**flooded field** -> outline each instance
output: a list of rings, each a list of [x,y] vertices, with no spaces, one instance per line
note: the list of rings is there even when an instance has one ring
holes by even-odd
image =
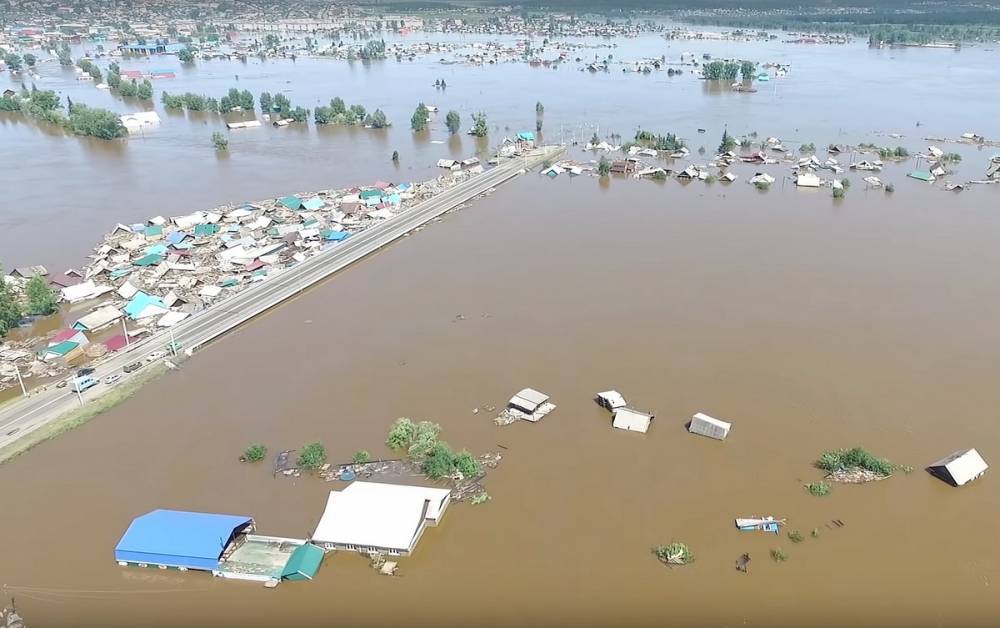
[[[374,256],[215,344],[114,410],[4,466],[0,474],[5,544],[0,576],[32,625],[168,626],[380,625],[674,625],[701,626],[904,625],[908,626],[991,625],[1000,612],[993,585],[1000,572],[993,517],[1000,514],[1000,490],[993,475],[957,490],[927,475],[922,466],[962,447],[976,447],[992,462],[1000,451],[995,415],[1000,337],[992,330],[1000,311],[995,274],[1000,258],[996,189],[955,194],[902,184],[892,196],[854,188],[842,204],[824,192],[757,192],[741,180],[729,187],[544,178],[529,175]],[[379,577],[357,555],[332,555],[312,583],[286,583],[276,590],[199,575],[119,568],[112,549],[133,516],[157,507],[250,514],[264,533],[305,537],[319,520],[330,484],[310,478],[272,480],[268,467],[242,465],[235,460],[247,442],[262,441],[274,451],[321,439],[338,462],[360,448],[388,456],[382,442],[391,420],[401,415],[440,422],[445,441],[478,453],[505,445],[505,460],[486,481],[493,500],[483,505],[456,504],[401,565],[402,578]],[[802,485],[822,476],[811,464],[823,449],[857,445],[917,470],[866,486],[838,486],[824,499],[808,495]],[[559,408],[540,423],[497,427],[474,407],[502,402],[525,385],[548,392]],[[648,435],[617,431],[591,397],[612,387],[657,416]],[[734,530],[734,516],[783,516],[806,542]],[[734,423],[724,443],[687,434],[683,425],[698,410]],[[689,567],[669,570],[649,555],[653,544],[684,540],[697,558]],[[749,576],[733,569],[744,551],[753,557]],[[773,563],[767,552],[780,546],[788,562]]]

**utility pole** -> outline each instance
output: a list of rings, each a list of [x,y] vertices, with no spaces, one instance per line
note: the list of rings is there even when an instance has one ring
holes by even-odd
[[[19,367],[15,364],[16,375],[22,391],[22,396],[27,397],[27,393],[26,388],[20,373]]]
[[[126,322],[123,316],[122,323],[123,333],[125,337],[127,349],[130,345],[130,337],[126,326]]]
[[[172,326],[169,329],[171,341],[171,352],[174,357],[176,357],[176,343],[174,339],[174,335]],[[300,289],[301,292],[301,286]]]

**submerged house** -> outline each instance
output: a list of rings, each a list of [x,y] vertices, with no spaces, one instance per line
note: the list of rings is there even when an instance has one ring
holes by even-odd
[[[252,517],[158,509],[145,514],[133,520],[115,548],[115,560],[122,566],[132,565],[144,567],[153,566],[163,569],[173,568],[185,571],[191,569],[215,572],[224,553],[239,537],[255,530]]]
[[[599,393],[596,398],[599,405],[613,412],[619,408],[626,407],[627,403],[624,397],[620,392],[612,390]]]
[[[393,555],[410,555],[428,525],[434,526],[439,523],[450,501],[450,490],[446,489],[372,482],[355,481],[342,490],[330,492],[325,510],[312,537],[312,542],[327,549],[364,552],[381,552]]]
[[[930,465],[927,470],[944,481],[957,487],[972,481],[982,476],[988,468],[987,464],[975,448],[964,450],[959,450],[940,460]]]
[[[614,410],[612,426],[616,428],[628,431],[635,431],[643,433],[647,432],[654,415],[625,407]]]
[[[731,428],[731,423],[716,419],[706,414],[698,412],[693,416],[688,428],[690,433],[697,434],[720,440],[725,440]]]
[[[538,421],[551,411],[555,409],[555,405],[549,402],[549,396],[539,391],[529,388],[525,388],[520,391],[511,398],[508,403],[508,409],[519,414],[522,419],[534,422]]]

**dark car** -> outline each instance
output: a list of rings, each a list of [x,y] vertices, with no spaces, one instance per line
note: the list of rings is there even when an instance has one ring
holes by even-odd
[[[134,362],[124,367],[123,370],[126,373],[130,373],[142,368],[143,364],[142,362]]]
[[[82,377],[90,375],[95,372],[93,368],[86,367],[88,368],[83,368],[77,371],[77,377]]]

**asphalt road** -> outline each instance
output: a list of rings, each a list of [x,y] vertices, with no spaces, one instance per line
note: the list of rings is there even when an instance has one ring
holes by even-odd
[[[185,352],[190,352],[353,263],[455,207],[516,176],[524,169],[534,167],[562,151],[552,148],[532,156],[512,160],[455,186],[374,227],[354,235],[290,268],[276,272],[263,281],[247,288],[174,326],[173,337]],[[45,390],[37,390],[27,397],[0,407],[0,448],[8,445],[80,405],[81,399],[69,386],[60,389],[51,385]],[[103,382],[82,393],[83,402],[92,401],[112,388],[102,381],[106,376],[121,372],[126,365],[140,361],[146,362],[150,354],[164,350],[170,342],[170,331],[165,329],[93,365],[95,372],[90,376]],[[126,373],[116,386],[129,381]]]

